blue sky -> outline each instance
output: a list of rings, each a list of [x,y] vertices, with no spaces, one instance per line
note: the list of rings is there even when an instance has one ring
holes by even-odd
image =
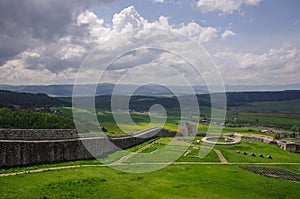
[[[225,84],[238,85],[285,84],[299,84],[300,68],[300,1],[296,0],[188,0],[145,0],[91,1],[69,0],[62,1],[56,0],[52,2],[29,0],[21,3],[16,0],[2,0],[0,4],[0,22],[1,26],[0,37],[1,46],[0,51],[0,84],[69,84],[74,83],[79,67],[92,49],[115,37],[123,37],[129,32],[139,33],[148,31],[152,28],[165,28],[171,31],[182,34],[192,39],[204,48],[210,55],[221,74]],[[163,61],[164,65],[174,66],[179,64],[174,63],[175,58],[164,53],[158,55],[151,61],[138,63],[134,55],[147,57],[147,54],[133,52],[132,56],[126,57],[127,62],[134,61],[134,66],[130,69],[126,68],[133,75],[139,77],[143,80],[142,75],[135,73],[143,67],[145,75]],[[125,73],[125,67],[118,70],[110,70],[105,82],[114,82],[113,78]],[[89,75],[97,73],[103,69],[96,71],[95,68],[89,68],[84,74],[80,74],[80,79],[84,82],[89,83]],[[157,67],[163,70],[156,74],[158,80],[162,78],[161,73],[166,77],[168,69],[163,67]],[[171,75],[167,78],[170,84],[177,81]],[[103,55],[104,63],[113,57]],[[119,44],[115,44],[121,49],[126,48]],[[108,54],[113,53],[105,49]],[[165,41],[162,37],[160,43]]]

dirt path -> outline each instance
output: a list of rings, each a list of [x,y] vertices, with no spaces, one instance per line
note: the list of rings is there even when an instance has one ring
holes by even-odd
[[[100,164],[98,165],[81,165],[65,166],[60,167],[44,168],[38,169],[25,171],[9,173],[0,174],[0,177],[10,176],[23,174],[38,173],[48,171],[53,171],[65,169],[79,168],[84,167],[101,167],[108,166],[103,164],[102,165]]]
[[[124,156],[115,162],[114,162],[109,165],[120,165],[127,160],[132,157],[141,152],[155,143],[155,141],[151,143],[150,143],[134,152],[127,154],[129,155]]]
[[[259,163],[233,162],[221,163],[223,162],[159,162],[155,163],[137,163],[121,164],[123,163],[117,164],[121,166],[124,165],[153,165],[160,164],[187,165],[222,165],[226,164],[231,165],[299,165],[300,167],[300,163],[286,163],[282,162],[264,163]],[[81,165],[65,166],[59,167],[45,168],[33,170],[17,172],[0,174],[0,177],[11,176],[17,175],[24,174],[38,173],[48,171],[55,171],[65,169],[70,169],[88,167],[99,167],[114,166],[118,166],[115,164],[94,164],[90,165]]]
[[[218,156],[219,159],[221,163],[225,164],[229,163],[228,162],[221,152],[222,151],[216,150],[218,149],[213,149]]]

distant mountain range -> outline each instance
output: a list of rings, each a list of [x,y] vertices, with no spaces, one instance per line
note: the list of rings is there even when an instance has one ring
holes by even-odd
[[[18,92],[24,92],[36,94],[37,93],[45,93],[51,96],[62,97],[68,97],[72,96],[73,90],[73,85],[36,85],[22,86],[4,85],[0,85],[0,90],[8,90]],[[124,85],[118,85],[118,92],[113,93],[119,95],[128,95],[131,91],[136,89],[134,88],[139,88],[133,93],[136,95],[168,95],[173,94],[172,90],[175,90],[182,95],[191,94],[190,92],[186,92],[187,88],[183,86],[173,86],[168,89],[168,88],[162,86],[156,85],[150,85],[139,87],[135,85],[128,85],[122,84]],[[116,86],[117,85],[111,84],[106,84],[92,85],[88,84],[86,85],[78,85],[80,92],[80,96],[88,96],[94,93],[97,96],[112,95]],[[202,94],[207,93],[207,89],[203,87],[195,87],[195,94]],[[96,87],[96,92],[94,91]]]
[[[0,106],[17,106],[21,108],[46,107],[61,106],[72,106],[72,97],[49,97],[48,95],[40,93],[36,94],[21,92],[17,92],[2,90],[0,90]],[[226,92],[227,102],[228,107],[232,107],[254,102],[263,102],[291,100],[296,100],[300,99],[300,90],[288,90],[290,91],[246,92]],[[173,96],[157,95],[153,96],[149,95],[134,95],[136,96],[131,96],[129,104],[131,109],[142,111],[147,111],[152,105],[156,104],[160,104],[167,108],[175,108],[179,107],[179,101],[184,102],[188,104],[191,100],[192,95],[184,95],[177,97]],[[95,107],[102,109],[110,109],[111,103],[111,95],[100,95],[95,98]],[[200,106],[211,106],[211,95],[207,94],[197,94],[197,99]],[[77,100],[83,103],[80,104],[88,104],[93,97],[78,97]],[[125,101],[128,97],[120,95],[119,94],[115,100]],[[217,96],[220,94],[216,93],[217,94],[211,94]]]
[[[64,102],[56,98],[50,97],[46,94],[41,94],[43,93],[36,94],[21,92],[16,92],[4,90],[0,90],[0,107],[3,106],[17,106],[21,108],[45,107],[62,106],[70,106],[72,102]]]
[[[38,93],[43,93],[47,94],[51,96],[64,97],[68,97],[72,96],[73,90],[73,85],[26,85],[22,86],[8,85],[0,85],[0,90],[6,90],[18,92],[23,92],[35,94]],[[173,94],[172,90],[176,91],[179,95],[185,95],[192,94],[186,86],[171,86],[168,88],[158,85],[147,85],[138,88],[134,93],[136,95],[169,95]],[[240,85],[242,86],[230,85],[225,86],[226,92],[236,92],[259,91],[272,91],[295,90],[300,90],[300,84],[291,84],[287,85],[266,85],[248,86]],[[113,92],[116,85],[110,84],[104,83],[106,84],[92,85],[89,84],[85,85],[79,85],[80,90],[82,96],[86,96],[92,94],[90,93],[95,93],[96,96],[107,95],[112,95]],[[118,85],[119,91],[114,94],[121,95],[127,95],[132,90],[138,86],[134,85],[128,85],[124,84],[122,85]],[[193,86],[195,94],[208,94],[208,89],[204,86]],[[221,92],[222,90],[218,88],[214,88],[212,92]],[[93,91],[96,86],[97,86],[96,92]]]

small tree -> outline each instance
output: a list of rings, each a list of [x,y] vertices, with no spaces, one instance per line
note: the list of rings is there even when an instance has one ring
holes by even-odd
[[[295,138],[296,137],[296,133],[294,132],[290,134],[291,139],[292,138]]]
[[[259,119],[257,118],[256,118],[256,125],[257,127],[259,123]]]
[[[300,126],[296,125],[294,125],[293,127],[292,125],[291,131],[294,132],[299,132],[300,130]]]
[[[275,139],[277,139],[277,140],[281,138],[282,137],[278,134],[275,134]]]

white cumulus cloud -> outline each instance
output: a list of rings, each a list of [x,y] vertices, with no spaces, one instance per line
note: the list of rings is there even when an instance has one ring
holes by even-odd
[[[179,32],[190,37],[191,38],[196,41],[205,43],[208,42],[217,37],[217,29],[212,27],[202,27],[198,24],[194,22],[191,22],[186,25],[184,25],[180,28],[178,29],[178,33]]]
[[[116,32],[120,32],[123,30],[127,31],[138,28],[143,28],[144,24],[148,22],[142,17],[139,14],[132,5],[129,7],[124,9],[119,13],[114,15],[112,21],[114,30],[118,31]]]
[[[214,60],[218,66],[224,79],[227,84],[242,84],[246,85],[265,84],[270,84],[275,83],[279,84],[284,83],[299,83],[300,69],[300,50],[296,48],[289,49],[283,48],[279,48],[277,49],[272,49],[262,54],[234,52],[235,51],[226,50],[216,53],[212,56]]]
[[[164,3],[164,0],[151,0],[155,3]]]
[[[183,34],[200,43],[205,43],[218,39],[218,30],[214,27],[204,27],[193,21],[187,24],[171,25],[167,17],[161,16],[156,20],[151,22],[144,18],[131,6],[114,15],[110,23],[105,22],[91,11],[87,10],[80,12],[68,26],[66,33],[54,40],[49,41],[39,42],[39,46],[31,46],[22,51],[5,62],[1,64],[0,83],[5,84],[56,84],[73,83],[77,74],[77,70],[84,59],[93,48],[101,45],[112,37],[116,38],[124,36],[124,32],[131,31],[138,38],[142,38],[150,45],[153,43],[161,43],[170,47],[177,46],[179,41],[175,38],[173,43],[165,43],[165,37],[153,32],[153,28],[160,28]],[[276,49],[271,49],[263,53],[245,53],[228,50],[221,51],[212,55],[213,60],[215,61],[224,79],[226,84],[246,84],[287,83],[299,83],[300,69],[300,50],[297,48],[278,48]],[[161,75],[157,75],[157,79],[163,79],[168,73],[168,68],[163,68],[172,66],[181,71],[181,74],[191,75],[186,66],[181,60],[169,55],[165,52],[153,51],[136,51],[128,54],[114,64],[109,72],[107,81],[111,78],[120,77],[124,71],[133,66],[135,68],[129,71],[138,79],[143,77],[137,75],[139,70],[146,70],[150,73],[157,69],[162,69]],[[102,63],[110,63],[114,57],[111,52],[123,53],[127,46],[119,40],[113,41],[108,45],[103,47],[104,51],[99,55]],[[88,82],[91,75],[98,74],[97,67],[92,67],[82,73],[79,78]],[[222,39],[234,36],[234,32],[230,30],[226,30],[220,35]],[[177,73],[167,76],[168,82],[172,82]],[[193,49],[186,49],[182,54],[190,54]]]
[[[235,33],[234,32],[230,30],[227,30],[223,32],[221,36],[221,37],[223,40],[229,37],[235,36],[237,34]]]
[[[187,24],[174,25],[170,25],[167,17],[161,16],[155,21],[150,22],[140,15],[133,6],[123,9],[120,13],[116,13],[110,23],[105,23],[103,19],[98,17],[96,14],[89,10],[84,10],[75,15],[73,20],[68,24],[68,28],[65,34],[55,39],[54,41],[40,42],[38,46],[33,46],[22,51],[15,56],[11,58],[0,66],[5,72],[1,74],[0,83],[9,84],[42,84],[73,83],[77,70],[87,55],[96,47],[113,37],[120,38],[127,32],[131,32],[136,35],[140,35],[143,39],[147,37],[151,38],[151,35],[157,39],[147,40],[148,44],[155,43],[165,43],[165,37],[154,36],[153,28],[159,28],[166,29],[183,34],[201,43],[205,43],[217,38],[217,30],[213,27],[203,27],[193,21]],[[111,52],[123,53],[126,48],[125,44],[118,40],[113,40],[102,48],[106,51],[101,54],[101,62],[108,63],[114,58]],[[91,68],[83,74],[82,73],[80,78],[89,80],[89,75],[97,72],[96,66]],[[132,57],[136,65],[145,65],[145,60],[148,60],[149,64],[154,65],[159,65],[149,60]],[[166,45],[176,45],[176,42],[172,43],[166,43]],[[32,78],[34,74],[38,74],[38,78]],[[143,54],[151,58],[149,54]],[[173,59],[167,60],[171,63]]]
[[[234,11],[238,10],[244,5],[250,6],[254,6],[258,5],[261,1],[262,0],[198,0],[196,4],[196,7],[200,9],[201,12],[205,13],[214,11],[218,11],[224,13],[231,13]]]

